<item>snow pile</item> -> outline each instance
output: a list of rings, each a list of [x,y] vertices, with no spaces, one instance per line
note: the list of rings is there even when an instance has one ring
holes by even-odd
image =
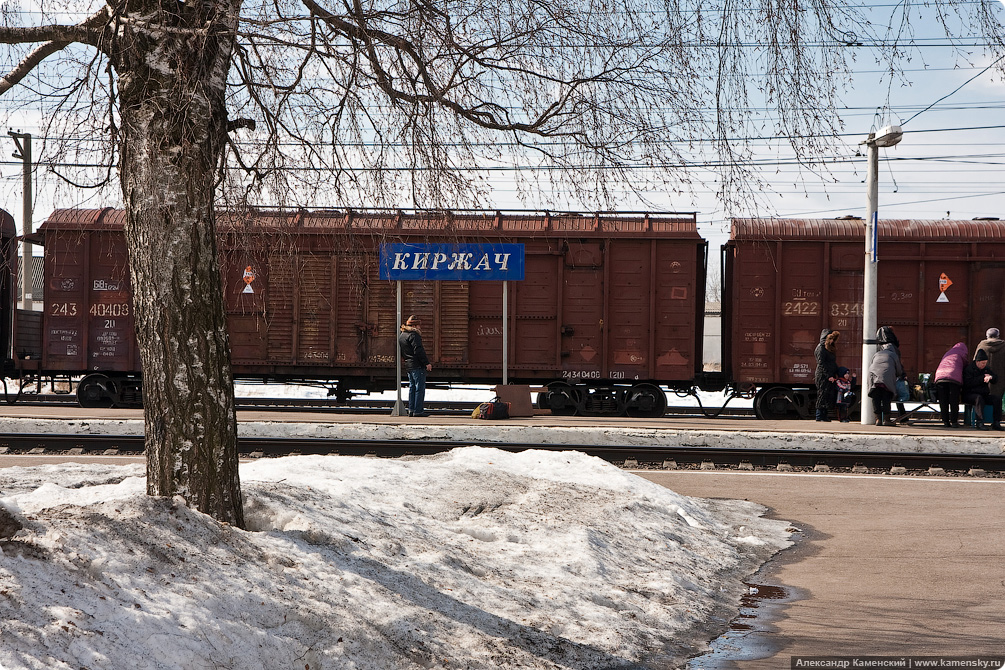
[[[243,668],[365,669],[422,668],[608,668],[675,667],[702,650],[736,612],[743,579],[790,541],[786,522],[762,519],[763,508],[747,502],[690,499],[580,453],[508,452],[471,446],[431,457],[396,460],[327,456],[264,460],[241,466],[249,531],[222,525],[174,500],[147,498],[142,466],[51,466],[0,470],[0,667],[9,670],[25,668]]]

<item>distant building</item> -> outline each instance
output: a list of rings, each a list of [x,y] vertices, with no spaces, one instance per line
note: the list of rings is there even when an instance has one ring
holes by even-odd
[[[32,306],[35,311],[39,311],[43,310],[44,289],[43,266],[44,257],[38,256],[33,256],[31,265],[32,281],[31,299],[34,301]],[[21,308],[22,282],[23,273],[22,269],[21,257],[17,256],[16,283],[16,294],[18,301],[18,307]]]
[[[720,371],[722,366],[721,347],[722,343],[721,322],[721,302],[705,302],[703,349],[703,369],[707,371]]]

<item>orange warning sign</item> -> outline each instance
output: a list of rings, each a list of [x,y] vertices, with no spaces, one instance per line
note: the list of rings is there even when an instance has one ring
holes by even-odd
[[[953,283],[945,273],[942,273],[940,277],[939,282],[940,291],[945,292]]]
[[[243,279],[246,285],[245,290],[244,288],[243,293],[248,294],[253,294],[254,290],[251,285],[256,277],[254,272],[252,266],[247,266],[243,274]]]

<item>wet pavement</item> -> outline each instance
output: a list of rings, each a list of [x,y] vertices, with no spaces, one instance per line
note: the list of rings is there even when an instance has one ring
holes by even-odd
[[[798,545],[780,554],[749,580],[753,583],[783,589],[786,596],[773,603],[761,600],[755,618],[749,605],[734,623],[752,626],[748,631],[732,629],[718,642],[713,653],[692,662],[689,670],[731,668],[742,670],[775,670],[793,667],[793,659],[805,656],[839,656],[847,659],[871,656],[956,658],[1005,654],[1005,632],[1002,623],[1005,601],[1005,479],[959,478],[674,471],[668,472],[639,471],[641,476],[689,496],[746,499],[766,505],[773,517],[788,520],[802,532]]]

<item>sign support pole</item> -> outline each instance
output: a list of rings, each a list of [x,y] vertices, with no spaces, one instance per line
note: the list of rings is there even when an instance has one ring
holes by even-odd
[[[502,343],[503,347],[502,356],[502,369],[503,377],[502,381],[504,386],[508,384],[508,282],[504,280],[502,284],[502,308],[503,326]]]
[[[396,388],[396,400],[390,416],[401,416],[404,414],[403,410],[401,386],[402,369],[401,354],[397,341],[397,330],[395,336]],[[401,280],[396,280],[396,304],[397,324],[403,323],[402,304],[402,284]]]
[[[22,283],[21,292],[22,310],[33,310],[33,285],[32,268],[33,262],[32,244],[28,241],[28,237],[32,232],[31,228],[32,214],[32,175],[31,134],[15,132],[11,129],[8,133],[14,140],[18,151],[12,156],[23,160],[23,168],[22,253]]]

